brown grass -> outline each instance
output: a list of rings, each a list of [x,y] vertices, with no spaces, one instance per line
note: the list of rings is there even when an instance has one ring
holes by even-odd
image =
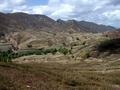
[[[92,68],[94,67],[90,67],[91,65],[85,63],[72,65],[67,65],[51,63],[31,64],[27,64],[21,65],[9,63],[8,64],[2,63],[0,63],[0,90],[120,90],[120,71],[115,71],[107,73],[99,72],[97,72],[97,68],[93,69]]]

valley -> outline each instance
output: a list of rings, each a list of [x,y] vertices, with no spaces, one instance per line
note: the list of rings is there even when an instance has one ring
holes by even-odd
[[[44,15],[35,15],[23,13],[18,13],[8,14],[0,13],[0,53],[0,90],[120,90],[120,36],[120,30],[115,28],[111,26],[99,25],[94,23],[83,21],[70,20],[66,21],[59,19],[56,21]]]

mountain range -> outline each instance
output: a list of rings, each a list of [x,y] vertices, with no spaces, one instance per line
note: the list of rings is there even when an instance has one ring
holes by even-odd
[[[117,28],[110,26],[101,25],[91,22],[83,21],[69,20],[65,21],[60,19],[56,20],[56,21],[47,16],[43,15],[32,14],[22,13],[10,13],[4,14],[6,13],[0,13],[0,34],[3,35],[5,33],[20,31],[31,30],[36,30],[36,31],[38,30],[51,32],[55,31],[54,32],[62,31],[63,32],[69,31],[70,32],[90,32],[95,33],[109,31],[115,30]]]

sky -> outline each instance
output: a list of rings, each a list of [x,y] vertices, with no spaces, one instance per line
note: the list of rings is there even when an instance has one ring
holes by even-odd
[[[23,12],[31,14],[43,14],[48,16],[56,20],[57,19],[69,20],[74,19],[80,21],[84,20],[85,21],[94,22],[100,24],[111,25],[120,28],[120,0],[0,0],[0,12],[9,13],[19,12]]]

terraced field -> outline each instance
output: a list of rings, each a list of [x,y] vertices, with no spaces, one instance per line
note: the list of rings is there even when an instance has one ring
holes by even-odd
[[[17,41],[16,42],[20,50],[17,51],[13,53],[9,52],[10,53],[9,55],[4,52],[3,55],[1,51],[1,56],[4,57],[6,56],[5,61],[6,61],[7,58],[11,57],[11,62],[6,62],[7,63],[0,62],[0,90],[120,90],[120,39],[112,40],[109,39],[101,34],[81,33],[75,33],[71,34],[67,33],[60,33],[52,34],[54,33],[36,32],[32,32],[32,38],[31,36],[27,42],[26,40],[27,38],[26,33],[22,40],[18,43],[19,39],[16,36],[15,40],[12,37],[13,43],[16,39]],[[46,43],[46,40],[51,41]],[[38,49],[42,50],[44,51],[38,51],[40,50]],[[33,38],[33,36],[37,36]],[[109,48],[105,47],[109,46]],[[41,46],[38,45],[43,45]],[[35,50],[33,51],[30,50]]]
[[[117,59],[113,61],[109,59],[109,62],[107,59],[99,62],[95,60],[91,61],[86,60],[81,62],[71,63],[49,62],[33,63],[27,62],[29,63],[14,64],[16,63],[0,63],[0,90],[120,90],[120,68],[119,66],[120,60],[116,58]]]

